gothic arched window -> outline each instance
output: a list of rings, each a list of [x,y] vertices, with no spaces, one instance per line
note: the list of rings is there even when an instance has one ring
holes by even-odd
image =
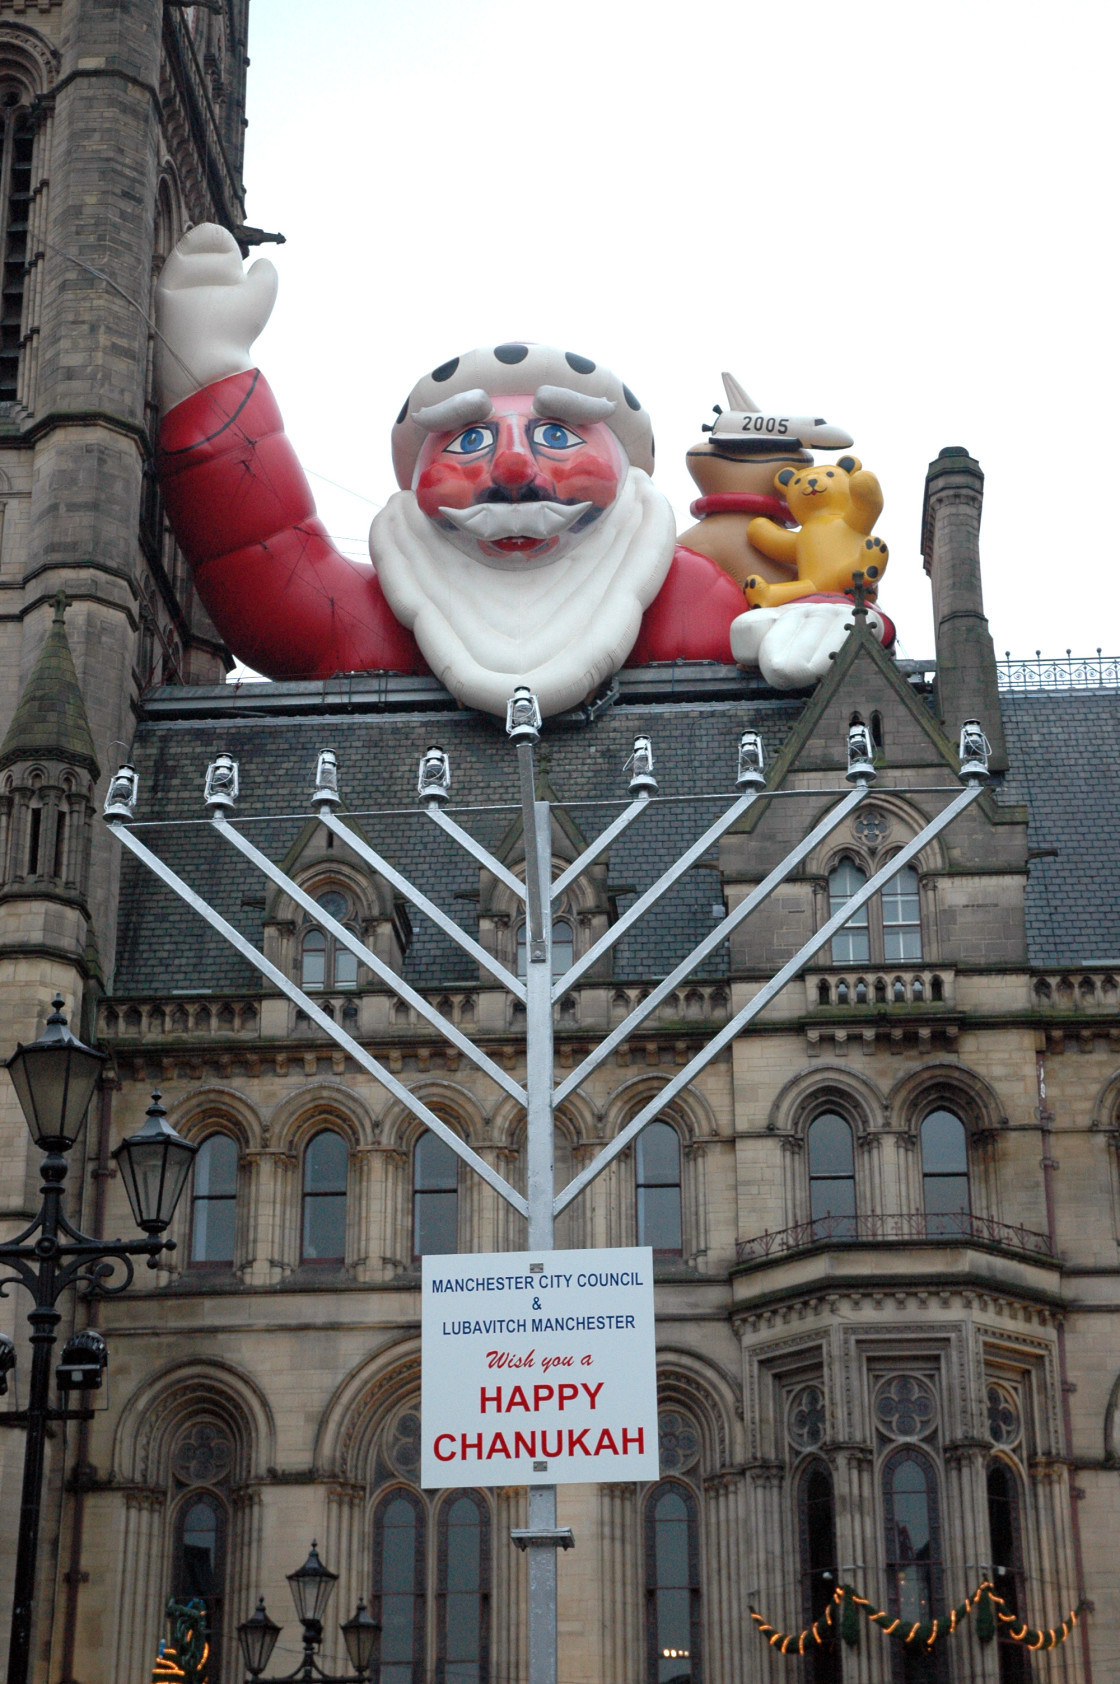
[[[884,886],[881,892],[880,905],[882,919],[883,957],[885,962],[918,961],[922,958],[919,887],[918,874],[910,867],[903,867]]]
[[[379,1504],[374,1517],[374,1552],[375,1574],[372,1597],[372,1615],[380,1624],[378,1663],[380,1684],[423,1684],[424,1668],[426,1508],[420,1496],[397,1488]]]
[[[638,1136],[635,1148],[635,1168],[638,1245],[651,1246],[655,1251],[680,1254],[683,1246],[682,1231],[681,1167],[680,1141],[675,1129],[668,1123],[654,1120]]]
[[[11,87],[0,94],[0,205],[0,292],[3,301],[0,310],[0,403],[17,401],[19,394],[19,367],[22,344],[23,306],[28,256],[28,240],[36,121],[21,100],[21,92]]]
[[[572,965],[574,954],[574,929],[568,918],[556,918],[552,925],[552,977],[556,978],[563,975]],[[523,920],[518,926],[516,936],[516,975],[523,980],[527,973],[528,955],[527,951],[528,935],[528,925]]]
[[[465,1491],[450,1495],[440,1508],[437,1568],[437,1644],[435,1676],[438,1684],[487,1684],[489,1677],[489,1623],[490,1529],[488,1505],[480,1493]]]
[[[824,1463],[813,1460],[802,1473],[798,1491],[798,1521],[800,1541],[802,1593],[802,1616],[806,1625],[811,1625],[822,1617],[832,1600],[838,1582],[834,1493],[831,1473]],[[842,1684],[842,1666],[838,1641],[830,1636],[821,1644],[812,1646],[805,1684]]]
[[[882,1475],[889,1608],[904,1622],[930,1622],[941,1606],[941,1544],[936,1474],[930,1459],[911,1446],[894,1451],[884,1463]],[[892,1649],[898,1684],[924,1684],[930,1676],[927,1657],[896,1644]]]
[[[870,948],[867,906],[865,904],[832,938],[832,960],[834,964],[857,964],[869,962]],[[844,904],[867,880],[867,874],[849,858],[843,858],[829,875],[829,916],[833,916]]]
[[[201,1600],[205,1606],[208,1637],[211,1645],[210,1678],[220,1678],[222,1620],[225,1596],[226,1515],[224,1505],[209,1491],[190,1492],[183,1500],[174,1517],[172,1556],[172,1594],[177,1601]]]
[[[426,1129],[418,1138],[413,1153],[413,1257],[455,1253],[458,1248],[458,1156],[444,1141]]]
[[[194,1161],[192,1190],[190,1259],[194,1265],[229,1264],[234,1260],[238,1158],[236,1142],[227,1134],[215,1133],[204,1140]]]
[[[1022,1534],[1018,1483],[1012,1469],[998,1459],[990,1465],[987,1476],[987,1498],[991,1551],[991,1569],[996,1591],[1004,1598],[1005,1612],[1021,1616],[1023,1605],[1023,1568],[1021,1538]],[[1029,1663],[1026,1651],[1001,1631],[997,1634],[997,1652],[999,1664],[999,1684],[1029,1684]]]
[[[850,1124],[839,1114],[826,1112],[817,1116],[809,1126],[807,1138],[811,1221],[821,1225],[819,1238],[851,1238],[856,1236],[856,1207],[853,1141]]]
[[[358,961],[355,955],[332,934],[328,934],[316,926],[310,926],[303,934],[300,949],[300,974],[302,987],[309,992],[334,989],[339,990],[356,988],[358,980]],[[329,889],[316,896],[316,902],[326,914],[349,928],[354,915],[349,898],[337,889]]]
[[[970,1202],[966,1129],[959,1118],[949,1111],[937,1110],[926,1117],[920,1126],[924,1205],[928,1235],[956,1235],[969,1232]]]
[[[831,940],[833,965],[910,962],[922,959],[919,881],[917,873],[910,867],[902,867],[883,887],[880,893],[858,909]],[[829,914],[834,916],[867,880],[867,872],[849,857],[843,857],[829,874]]]
[[[301,1257],[304,1262],[343,1262],[345,1255],[346,1213],[346,1193],[348,1152],[345,1140],[332,1130],[324,1130],[314,1136],[305,1150],[303,1168],[302,1227]]]
[[[647,1497],[644,1520],[647,1662],[647,1684],[698,1684],[702,1676],[700,1648],[700,1578],[697,1504],[688,1486],[676,1481],[666,1481],[654,1487]]]

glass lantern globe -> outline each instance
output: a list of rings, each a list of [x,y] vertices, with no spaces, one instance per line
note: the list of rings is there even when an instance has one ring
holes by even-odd
[[[44,1152],[69,1151],[80,1132],[93,1091],[107,1055],[86,1046],[71,1033],[62,1011],[63,997],[56,994],[43,1034],[29,1045],[17,1044],[17,1051],[6,1061],[27,1125],[36,1145]]]
[[[247,1670],[254,1678],[263,1673],[267,1666],[282,1628],[269,1618],[262,1596],[252,1616],[237,1627],[237,1635]]]
[[[153,1094],[143,1127],[116,1147],[112,1155],[118,1164],[137,1226],[146,1234],[159,1234],[169,1226],[199,1146],[186,1140],[168,1125],[158,1091]]]
[[[363,1675],[369,1672],[372,1661],[375,1643],[379,1628],[368,1612],[364,1600],[359,1601],[354,1615],[340,1626],[350,1661],[355,1673]]]
[[[317,1553],[317,1542],[313,1540],[307,1560],[299,1570],[287,1576],[298,1616],[302,1623],[320,1626],[338,1577],[324,1566]]]

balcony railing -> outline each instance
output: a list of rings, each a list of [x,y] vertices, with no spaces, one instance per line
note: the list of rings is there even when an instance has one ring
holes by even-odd
[[[996,663],[999,689],[1004,691],[1039,690],[1120,689],[1120,657],[1104,657],[1098,647],[1095,656],[1073,657],[1069,649],[1063,657],[1042,657],[1038,650],[1034,659],[1013,659],[1008,651],[1005,660]]]
[[[1052,1259],[1054,1254],[1047,1234],[962,1211],[943,1213],[921,1212],[851,1216],[838,1215],[824,1216],[738,1242],[737,1261],[744,1264],[824,1245],[836,1246],[875,1243],[947,1243],[974,1242]]]

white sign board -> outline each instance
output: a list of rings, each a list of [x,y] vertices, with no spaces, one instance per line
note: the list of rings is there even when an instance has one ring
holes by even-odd
[[[611,1248],[595,1250],[432,1256],[423,1258],[422,1361],[422,1484],[425,1488],[645,1480],[659,1478],[652,1249]]]

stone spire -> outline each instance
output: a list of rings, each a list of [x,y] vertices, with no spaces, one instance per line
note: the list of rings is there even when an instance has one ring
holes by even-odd
[[[24,688],[0,750],[0,771],[18,762],[45,759],[85,769],[96,780],[100,774],[87,715],[65,629],[66,596],[60,591],[55,599],[54,618],[34,668]]]

